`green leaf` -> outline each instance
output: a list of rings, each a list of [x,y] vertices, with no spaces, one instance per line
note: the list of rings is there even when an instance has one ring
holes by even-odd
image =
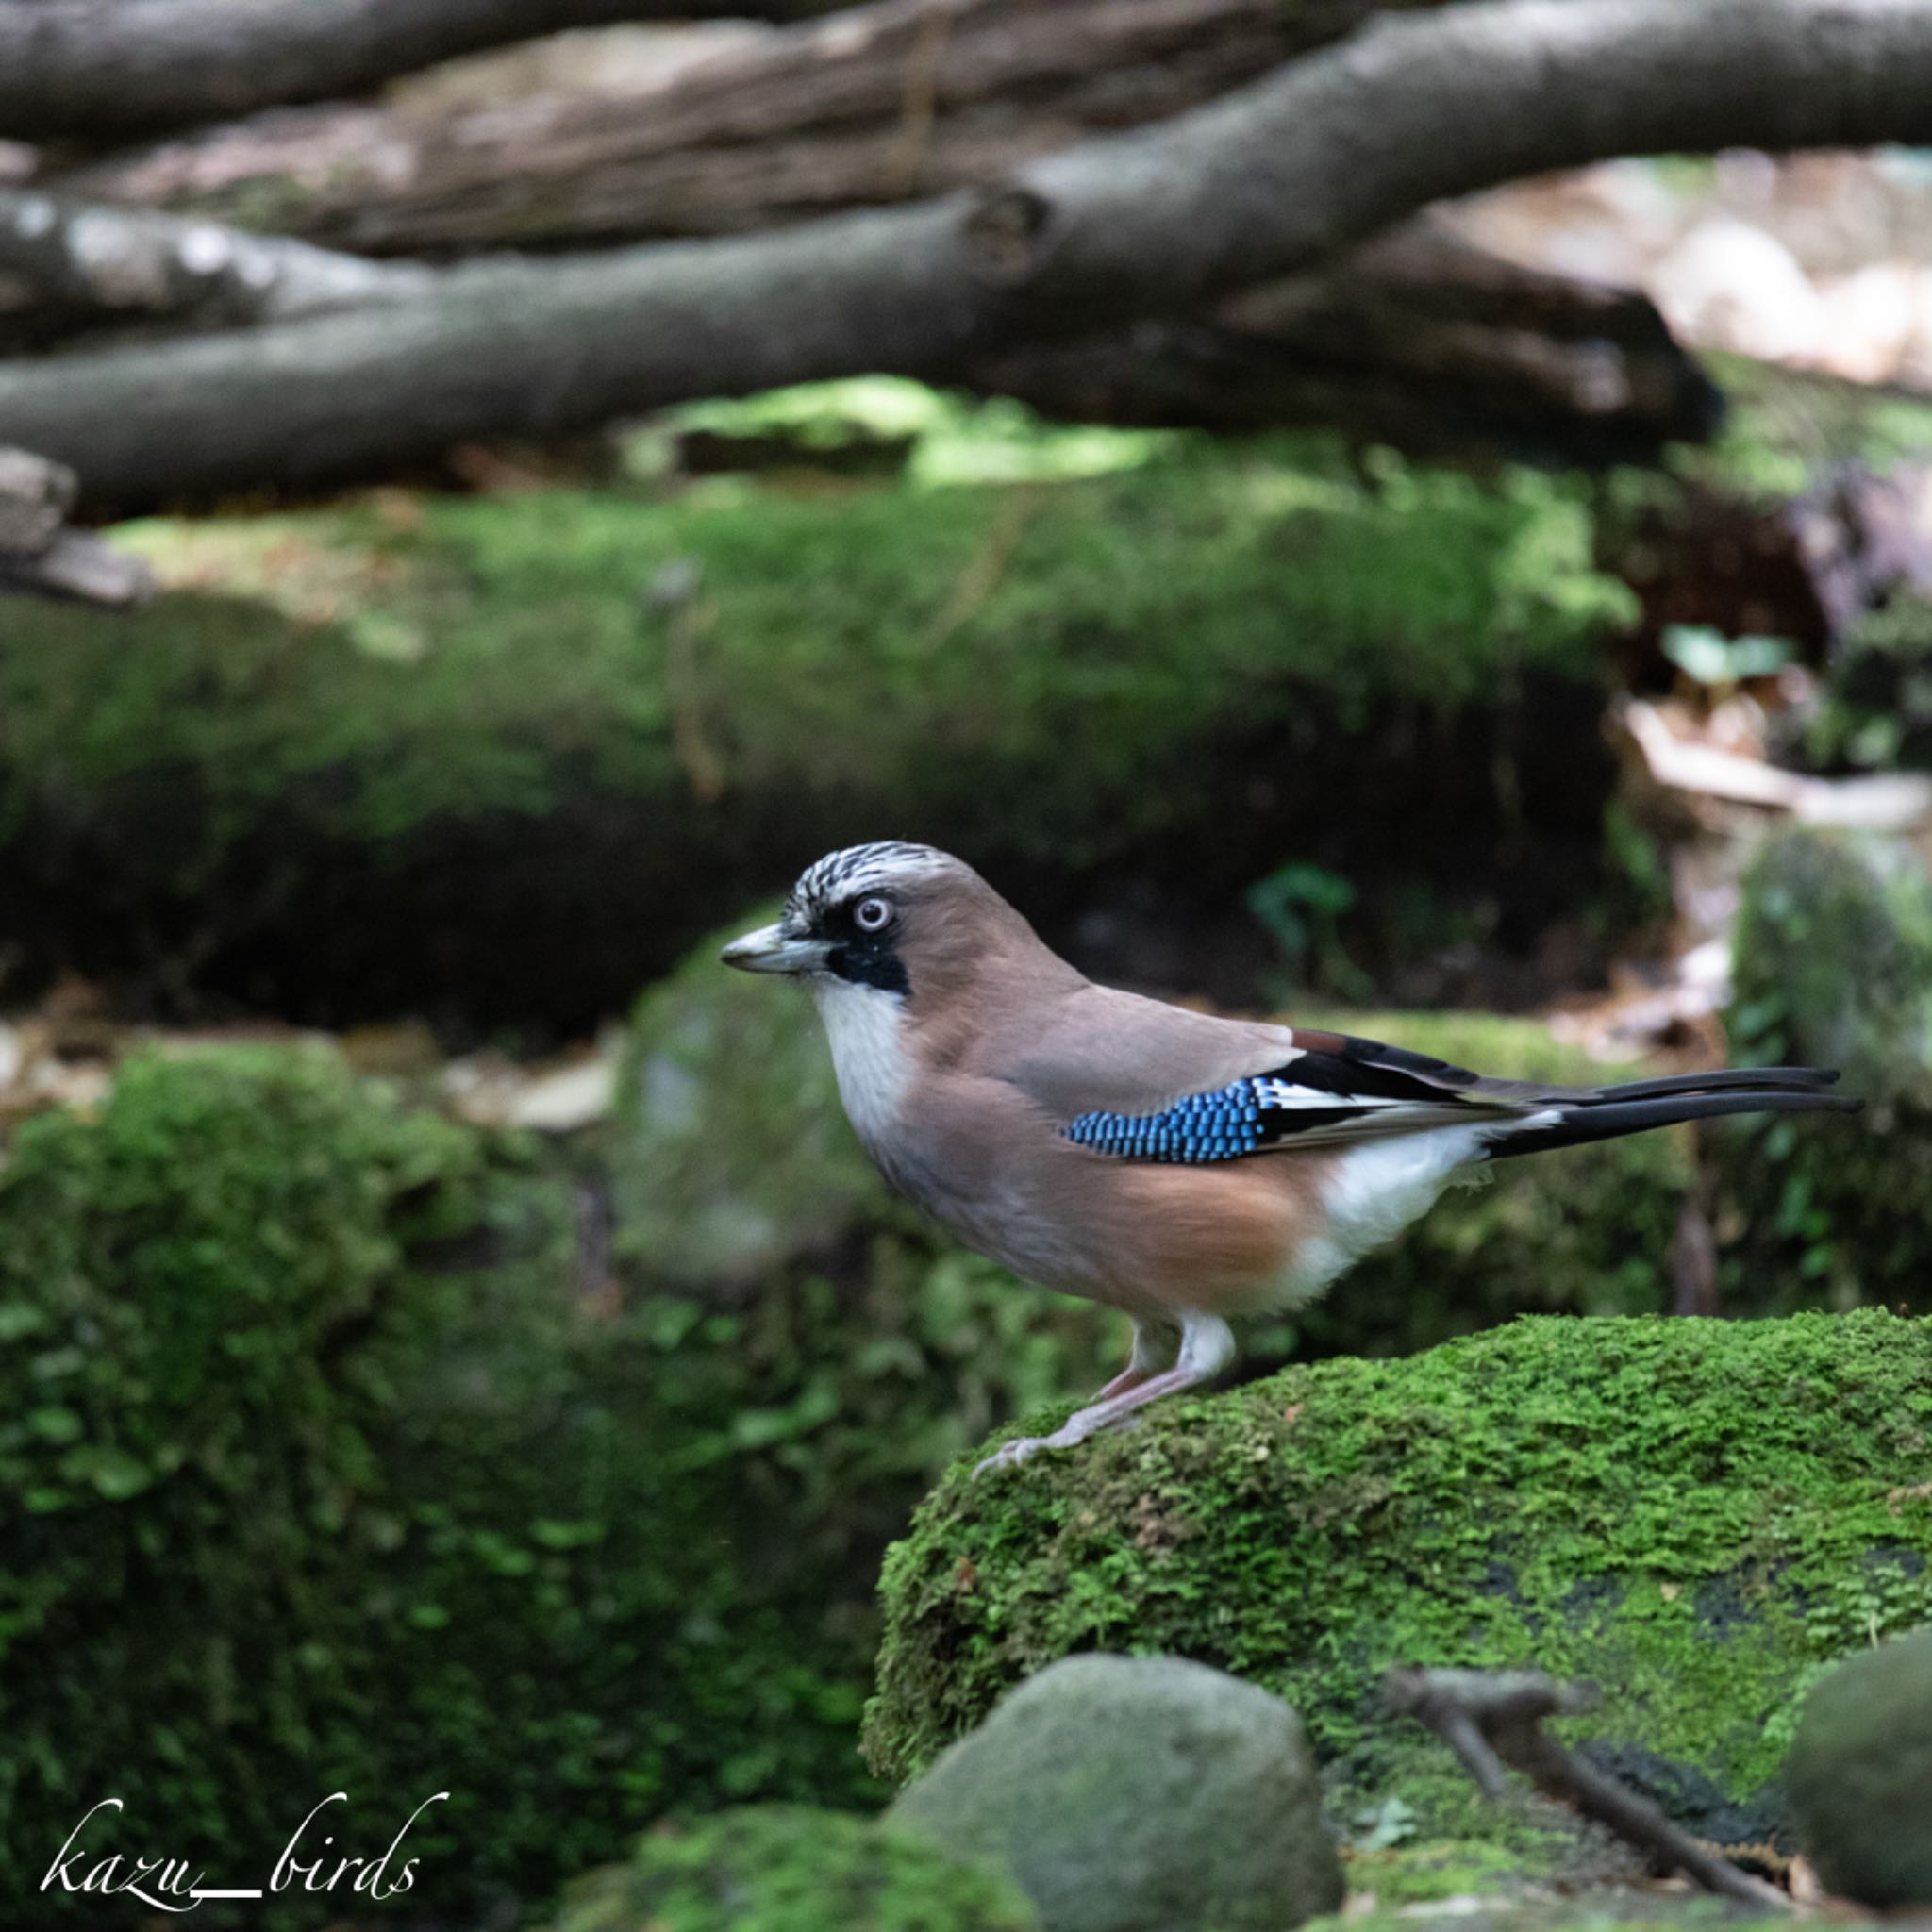
[[[84,1424],[78,1412],[60,1405],[45,1405],[29,1411],[28,1422],[35,1434],[49,1442],[63,1444],[76,1441],[84,1432]]]

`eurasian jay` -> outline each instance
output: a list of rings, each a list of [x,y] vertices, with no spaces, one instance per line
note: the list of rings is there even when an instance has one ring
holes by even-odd
[[[724,947],[727,965],[801,978],[816,995],[846,1114],[882,1175],[970,1246],[1033,1283],[1124,1309],[1133,1322],[1132,1356],[1123,1372],[1051,1437],[1009,1441],[982,1469],[1077,1443],[1155,1400],[1212,1378],[1235,1355],[1228,1318],[1291,1309],[1317,1298],[1354,1260],[1422,1214],[1457,1173],[1490,1160],[1712,1116],[1758,1111],[1856,1110],[1860,1103],[1823,1092],[1837,1074],[1795,1067],[1682,1074],[1605,1088],[1559,1088],[1486,1078],[1432,1058],[1332,1032],[1212,1017],[1093,983],[1050,950],[1017,911],[961,860],[924,845],[890,841],[833,852],[801,875],[778,921]]]

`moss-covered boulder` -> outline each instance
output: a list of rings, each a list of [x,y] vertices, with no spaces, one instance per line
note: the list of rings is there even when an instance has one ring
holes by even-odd
[[[1045,1932],[1283,1932],[1341,1905],[1341,1868],[1324,1824],[1314,1760],[1293,1711],[1253,1686],[1183,1659],[1087,1656],[1054,1663],[1002,1701],[983,1725],[957,1742],[896,1801],[889,1817],[959,1855],[984,1858],[1009,1872],[1038,1908]]]
[[[1816,1685],[1807,1701],[1785,1774],[1804,1840],[1827,1890],[1881,1908],[1932,1904],[1932,1628],[1855,1656]]]
[[[806,1807],[770,1806],[731,1810],[684,1825],[660,1827],[640,1840],[627,1861],[586,1874],[568,1889],[547,1932],[1039,1932],[1039,1922],[1022,1893],[998,1870],[948,1856],[922,1837],[858,1817]]]
[[[123,1799],[129,1835],[239,1884],[266,1872],[318,1799],[343,1790],[338,1846],[377,1853],[418,1803],[446,1790],[409,1832],[419,1902],[454,1923],[512,1894],[540,1899],[667,1808],[757,1796],[862,1800],[870,1789],[853,1751],[870,1577],[850,1580],[803,1525],[801,1481],[774,1445],[734,1433],[794,1397],[808,1360],[775,1382],[744,1356],[730,1319],[661,1295],[612,1311],[579,1280],[570,1187],[522,1142],[486,1138],[404,1105],[325,1053],[255,1047],[129,1062],[98,1113],[48,1113],[16,1128],[0,1180],[0,1894],[29,1898],[64,1837],[104,1794]],[[291,1893],[271,1904],[279,1924],[342,1912],[343,1898]],[[35,1909],[95,1922],[98,1903],[46,1894]]]
[[[1382,1713],[1376,1682],[1391,1664],[1536,1665],[1604,1687],[1602,1709],[1570,1723],[1573,1737],[1690,1767],[1736,1800],[1756,1795],[1777,1772],[1806,1683],[1828,1658],[1932,1614],[1932,1324],[1865,1311],[1757,1323],[1534,1318],[1402,1361],[1321,1361],[1213,1398],[1158,1406],[1139,1428],[975,1481],[963,1461],[924,1507],[886,1564],[887,1633],[865,1741],[881,1774],[908,1778],[982,1716],[1005,1690],[1058,1657],[1094,1648],[1181,1654],[1232,1672],[1285,1697],[1301,1714],[1351,1806],[1402,1797],[1433,1832],[1437,1799],[1467,1803],[1468,1784],[1432,1743]]]
[[[1932,1309],[1932,1229],[1924,1208],[1932,1195],[1932,877],[1917,850],[1903,842],[1825,828],[1798,828],[1771,839],[1747,874],[1736,938],[1736,996],[1726,1019],[1736,1060],[1828,1064],[1844,1069],[1844,1089],[1866,1099],[1866,1113],[1822,1132],[1790,1121],[1753,1121],[1713,1137],[1738,1212],[1724,1262],[1727,1296],[1759,1307],[1790,1307],[1802,1299]]]
[[[0,889],[22,969],[64,964],[174,1003],[212,993],[323,1019],[423,1008],[459,1019],[580,1024],[614,1011],[709,925],[831,846],[896,832],[957,847],[1067,928],[1124,879],[1167,889],[1175,907],[1224,908],[1291,857],[1371,882],[1393,870],[1439,911],[1460,891],[1519,939],[1592,892],[1612,766],[1594,731],[1602,687],[1593,646],[1624,600],[1593,569],[1581,491],[1524,474],[1488,483],[1391,461],[1365,472],[1338,445],[1306,438],[1223,449],[1189,441],[1115,475],[806,491],[711,484],[671,495],[642,484],[459,500],[379,495],[305,513],[132,526],[119,538],[155,561],[167,594],[136,621],[51,603],[8,607],[0,675]]]

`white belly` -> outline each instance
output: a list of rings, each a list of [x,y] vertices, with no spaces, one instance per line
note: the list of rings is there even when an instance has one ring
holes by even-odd
[[[1361,1256],[1389,1241],[1426,1211],[1452,1179],[1483,1158],[1482,1132],[1474,1126],[1456,1125],[1367,1141],[1347,1150],[1338,1161],[1322,1193],[1327,1221],[1323,1235],[1303,1244],[1284,1286],[1286,1307],[1312,1300]]]

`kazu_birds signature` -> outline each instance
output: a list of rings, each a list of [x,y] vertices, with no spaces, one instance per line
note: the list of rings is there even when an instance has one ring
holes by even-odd
[[[1809,1068],[1740,1069],[1574,1089],[1496,1079],[1377,1041],[1309,1028],[1214,1017],[1094,983],[1047,948],[1024,918],[965,862],[926,845],[886,841],[830,853],[801,874],[777,922],[727,944],[722,960],[745,971],[798,976],[816,995],[846,1114],[881,1174],[965,1243],[1035,1284],[1124,1309],[1134,1323],[1131,1357],[1121,1374],[1051,1436],[1008,1441],[981,1470],[1076,1444],[1151,1402],[1215,1376],[1236,1353],[1228,1318],[1291,1309],[1317,1298],[1359,1257],[1421,1215],[1458,1174],[1489,1161],[1723,1114],[1857,1109],[1861,1103],[1826,1092],[1837,1074]]]

